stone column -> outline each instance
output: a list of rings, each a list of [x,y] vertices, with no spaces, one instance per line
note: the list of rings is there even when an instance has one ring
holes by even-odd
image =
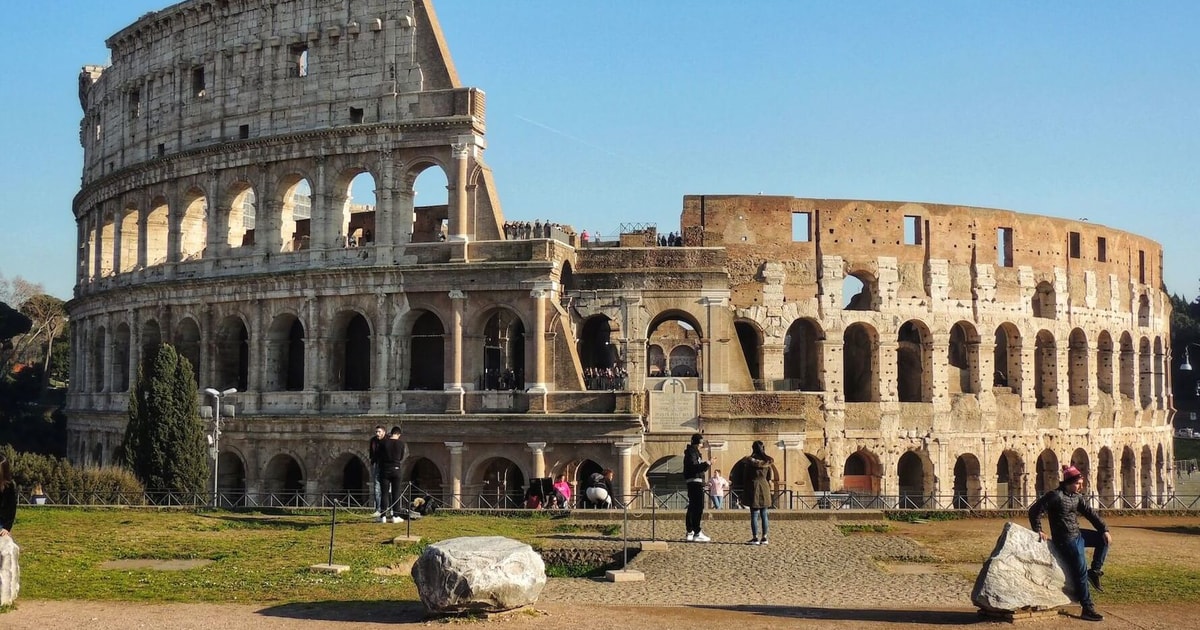
[[[463,506],[462,499],[462,471],[464,444],[463,442],[444,442],[450,453],[450,468],[449,473],[450,477],[449,482],[450,496],[447,502],[451,508],[460,508]]]
[[[543,393],[548,391],[545,367],[546,323],[546,299],[551,292],[544,288],[534,288],[530,293],[534,306],[534,323],[530,341],[532,364],[532,377],[531,382],[527,382],[527,391]]]
[[[782,469],[777,484],[778,489],[787,491],[797,485],[803,488],[812,484],[801,482],[808,481],[806,473],[808,466],[808,461],[804,454],[803,448],[804,438],[803,434],[792,434],[788,435],[780,435],[777,444],[783,455]],[[808,487],[808,493],[815,492],[816,488]],[[779,505],[780,508],[787,508],[792,506]]]
[[[546,446],[546,442],[531,442],[527,444],[532,455],[531,464],[534,478],[542,478],[546,476],[545,471],[545,460],[544,455]]]
[[[450,205],[449,228],[449,234],[448,239],[452,241],[469,241],[468,219],[467,188],[469,161],[474,145],[474,136],[459,136],[452,145],[452,152],[455,164],[453,201]]]
[[[462,410],[461,396],[466,389],[463,379],[463,336],[464,314],[467,297],[463,291],[455,289],[448,292],[452,305],[452,314],[450,326],[450,343],[448,349],[448,359],[445,363],[446,373],[446,383],[444,389],[449,392],[455,392],[459,394],[459,410]]]
[[[617,487],[615,491],[619,495],[621,504],[628,504],[633,497],[632,486],[633,464],[633,449],[639,444],[634,442],[618,442],[613,445],[618,453]]]

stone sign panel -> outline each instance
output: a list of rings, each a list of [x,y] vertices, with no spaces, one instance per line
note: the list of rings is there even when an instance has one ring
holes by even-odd
[[[699,430],[699,401],[698,392],[688,392],[682,380],[672,378],[664,381],[660,390],[649,391],[650,401],[649,430],[655,432],[672,432],[691,433]]]

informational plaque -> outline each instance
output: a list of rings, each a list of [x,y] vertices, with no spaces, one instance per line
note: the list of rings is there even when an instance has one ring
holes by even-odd
[[[687,392],[684,382],[679,379],[672,378],[664,380],[660,390],[650,390],[650,405],[649,426],[651,431],[691,433],[698,431],[699,427],[698,413],[699,409],[698,392]]]

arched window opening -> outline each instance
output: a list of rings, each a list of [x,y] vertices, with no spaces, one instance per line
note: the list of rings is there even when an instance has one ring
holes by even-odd
[[[123,273],[133,271],[139,265],[138,254],[138,242],[139,236],[138,232],[139,210],[135,207],[127,207],[121,215],[119,235],[119,271]]]
[[[1072,331],[1069,338],[1068,361],[1069,405],[1089,405],[1089,393],[1088,378],[1090,373],[1089,358],[1090,354],[1086,337],[1083,331],[1077,328]]]
[[[1039,456],[1037,460],[1036,492],[1039,497],[1052,490],[1058,486],[1060,479],[1059,459],[1052,449],[1045,449]]]
[[[926,477],[927,473],[923,458],[914,452],[910,451],[903,454],[900,458],[897,465],[897,473],[899,482],[900,508],[922,508],[927,507]]]
[[[1022,341],[1018,330],[1014,325],[1007,323],[998,327],[995,332],[994,355],[994,368],[993,383],[995,387],[1006,387],[1013,391],[1020,391],[1022,384],[1021,346]]]
[[[420,457],[413,463],[408,477],[413,487],[413,498],[420,497],[428,500],[435,499],[444,501],[453,497],[443,497],[443,480],[441,472],[431,459]],[[452,499],[449,504],[454,504]]]
[[[927,331],[922,323],[912,320],[901,325],[897,338],[897,391],[900,402],[932,402],[931,347]]]
[[[303,471],[298,461],[289,455],[281,454],[272,458],[266,469],[264,477],[264,485],[269,495],[267,502],[271,505],[296,506],[304,505],[304,484]]]
[[[1143,509],[1152,507],[1153,496],[1154,492],[1153,473],[1153,455],[1150,446],[1146,445],[1141,448],[1140,469],[1140,486],[1141,490],[1140,497],[1140,504]]]
[[[869,451],[863,449],[851,454],[845,461],[843,469],[843,491],[863,495],[877,495],[879,491],[880,468],[876,457]]]
[[[180,244],[179,251],[180,261],[185,261],[202,258],[207,244],[208,202],[203,192],[198,189],[192,188],[185,196],[179,231]]]
[[[305,351],[304,328],[298,318],[289,313],[276,318],[269,331],[267,341],[268,363],[264,381],[264,389],[268,391],[301,391],[304,387],[304,371]]]
[[[808,462],[807,473],[811,489],[815,492],[828,492],[830,489],[830,481],[828,475],[827,467],[822,460],[811,454],[805,453]]]
[[[874,330],[863,324],[853,324],[844,332],[843,363],[843,372],[846,403],[878,401],[879,392],[877,378],[876,344]]]
[[[146,266],[155,266],[164,264],[168,258],[170,233],[169,224],[169,211],[165,197],[156,197],[152,202],[145,221]]]
[[[1116,503],[1116,487],[1115,483],[1116,473],[1112,451],[1106,446],[1100,448],[1095,481],[1096,491],[1099,495],[1101,506],[1107,508],[1113,507]]]
[[[786,389],[804,391],[820,391],[824,389],[822,376],[821,361],[823,333],[812,319],[801,319],[793,322],[784,338],[784,377],[787,382]]]
[[[1138,323],[1139,327],[1147,327],[1151,325],[1150,319],[1151,313],[1151,304],[1148,295],[1143,294],[1139,297],[1138,314]]]
[[[1023,461],[1015,451],[1005,450],[997,461],[996,472],[997,492],[996,499],[998,509],[1011,509],[1022,508],[1025,504],[1024,479],[1025,473]]]
[[[949,379],[950,393],[978,393],[981,389],[979,370],[979,338],[973,326],[966,322],[958,322],[951,329],[948,350]]]
[[[1098,341],[1097,364],[1097,387],[1099,391],[1112,396],[1113,389],[1114,351],[1112,337],[1107,331],[1102,331]]]
[[[647,472],[647,480],[660,506],[665,502],[668,507],[686,507],[686,502],[677,498],[686,495],[686,482],[683,476],[683,455],[675,455],[660,458],[651,465]],[[734,488],[731,481],[730,491],[737,497],[739,488]],[[736,479],[731,472],[729,479]],[[582,481],[587,482],[585,477]]]
[[[1056,295],[1053,285],[1048,282],[1044,281],[1038,284],[1031,299],[1031,307],[1033,317],[1053,319],[1056,317]]]
[[[1140,339],[1138,357],[1138,371],[1139,375],[1138,384],[1139,398],[1142,409],[1150,408],[1152,401],[1152,377],[1153,373],[1151,349],[1149,339],[1144,337]]]
[[[278,252],[291,252],[309,249],[312,230],[311,225],[312,207],[313,203],[311,187],[308,180],[293,176],[281,184],[282,195],[280,201],[280,215],[278,223],[278,233],[273,236],[278,238]]]
[[[226,226],[226,242],[229,248],[234,249],[253,246],[255,238],[256,212],[256,196],[254,190],[245,182],[237,182],[231,190]]]
[[[403,203],[398,209],[400,213],[412,211],[412,228],[411,243],[423,243],[445,241],[451,236],[448,232],[449,211],[448,200],[448,177],[441,167],[430,163],[418,166],[421,170],[413,175],[412,196],[401,201],[408,201],[409,207],[405,208]]]
[[[224,451],[219,454],[218,475],[218,487],[221,507],[238,507],[245,506],[246,482],[245,464],[235,452]]]
[[[363,171],[354,176],[349,185],[339,221],[338,234],[345,237],[345,247],[358,247],[368,245],[376,241],[377,187],[375,179],[370,172]]]
[[[689,317],[679,313],[661,315],[653,322],[648,335],[648,346],[659,346],[664,351],[666,364],[664,375],[679,377],[700,377],[700,350],[702,337],[699,326]]]
[[[106,328],[100,327],[95,330],[93,337],[91,364],[91,368],[92,384],[91,391],[97,393],[106,391],[105,370],[105,353],[107,342]]]
[[[411,372],[409,390],[441,390],[445,387],[444,351],[444,328],[440,319],[433,312],[425,312],[414,323],[412,331],[410,357]]]
[[[666,368],[666,358],[662,347],[657,345],[649,345],[647,353],[647,376],[654,377],[662,377],[668,375]]]
[[[524,389],[525,347],[525,329],[522,321],[511,311],[499,310],[488,319],[484,328],[484,373],[481,377],[481,389],[492,390],[513,390]]]
[[[345,326],[343,337],[340,341],[343,372],[342,389],[348,391],[366,391],[370,389],[371,373],[371,332],[369,324],[363,315],[354,313]]]
[[[1164,385],[1165,378],[1164,374],[1165,364],[1164,348],[1162,338],[1156,337],[1153,343],[1153,357],[1151,365],[1153,388],[1151,394],[1150,404],[1156,408],[1162,409],[1165,399]]]
[[[765,385],[762,380],[761,361],[761,352],[762,342],[756,326],[748,322],[742,321],[736,321],[735,326],[741,352],[751,380],[757,391],[766,389]]]
[[[1127,446],[1123,449],[1121,461],[1121,495],[1117,502],[1117,507],[1123,509],[1132,509],[1138,507],[1137,494],[1137,473],[1136,456],[1132,448]]]
[[[844,277],[842,289],[843,293],[843,309],[853,311],[869,311],[878,309],[877,290],[875,278],[864,272],[849,274]]]
[[[357,456],[345,457],[345,461],[340,471],[340,483],[336,486],[342,496],[347,498],[350,505],[371,506],[372,495],[370,474],[364,462]]]
[[[100,260],[99,269],[101,277],[106,277],[114,273],[115,251],[116,218],[111,211],[106,211],[103,216],[103,220],[97,245],[100,249]]]
[[[1036,349],[1034,359],[1034,376],[1036,407],[1040,408],[1055,407],[1058,403],[1057,376],[1057,354],[1056,345],[1053,335],[1049,331],[1041,330],[1036,337]]]
[[[189,317],[184,319],[178,324],[175,337],[175,346],[178,354],[188,360],[192,368],[193,376],[199,385],[200,381],[199,374],[201,355],[200,330],[195,320]]]
[[[510,460],[503,458],[494,458],[485,463],[478,483],[480,488],[476,507],[483,508],[517,508],[522,507],[524,503],[525,479],[519,467]]]
[[[234,388],[243,392],[248,390],[249,340],[247,329],[240,318],[233,316],[224,319],[219,327],[215,347],[216,382],[213,386],[219,389]]]
[[[962,454],[955,461],[954,472],[953,500],[952,504],[955,509],[977,509],[981,507],[982,491],[981,469],[979,460],[973,454]]]
[[[129,326],[123,322],[116,327],[113,342],[112,365],[112,392],[124,392],[129,391],[131,366],[131,350],[130,345],[131,335]]]
[[[585,387],[589,390],[623,390],[627,388],[624,369],[617,346],[613,342],[612,333],[613,323],[608,317],[601,315],[589,318],[582,327],[578,344],[579,357],[584,371]]]

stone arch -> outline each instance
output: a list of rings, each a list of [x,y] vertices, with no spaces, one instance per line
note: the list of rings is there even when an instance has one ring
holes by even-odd
[[[683,475],[684,456],[680,455],[669,455],[656,459],[647,469],[646,478],[649,485],[654,491],[656,497],[686,492],[686,482]],[[729,479],[733,479],[732,472]]]
[[[191,187],[184,194],[181,208],[179,228],[179,261],[203,258],[207,244],[208,218],[208,200],[205,192],[198,187]]]
[[[1143,336],[1139,341],[1138,352],[1138,388],[1140,404],[1143,409],[1149,408],[1152,403],[1152,389],[1153,385],[1152,380],[1153,371],[1150,340]]]
[[[218,327],[214,341],[215,387],[223,390],[231,387],[243,392],[248,391],[249,361],[249,333],[246,324],[239,315],[229,315],[222,320]]]
[[[586,370],[590,368],[601,369],[613,367],[617,365],[619,358],[618,348],[613,344],[612,337],[614,322],[605,315],[595,315],[586,319],[580,329],[577,345],[581,366]]]
[[[201,357],[201,332],[196,320],[187,315],[177,323],[174,336],[174,345],[179,355],[188,360],[191,365],[194,379],[200,383],[199,373]]]
[[[469,478],[471,485],[478,488],[476,507],[515,508],[523,506],[523,498],[526,482],[526,477],[520,466],[507,458],[500,456],[496,456],[480,461]]]
[[[575,466],[572,472],[569,465],[567,471],[565,472],[572,481],[573,486],[576,491],[573,496],[572,501],[577,507],[583,508],[590,507],[584,491],[587,486],[587,481],[592,474],[603,472],[604,467],[597,462],[591,459],[584,459]],[[647,467],[646,477],[647,487],[652,488],[649,478],[649,467]]]
[[[1086,335],[1083,330],[1076,328],[1071,331],[1069,338],[1068,359],[1068,392],[1070,405],[1089,405],[1089,377],[1091,373],[1089,365],[1089,350]]]
[[[762,332],[756,322],[744,319],[739,319],[734,322],[735,331],[737,335],[739,346],[752,382],[760,385],[754,389],[762,389]]]
[[[1035,402],[1038,408],[1055,407],[1058,403],[1058,392],[1057,373],[1058,369],[1056,344],[1054,336],[1050,331],[1043,329],[1037,333],[1035,344],[1034,367]]]
[[[1095,481],[1091,474],[1091,466],[1090,457],[1087,451],[1083,448],[1076,448],[1071,455],[1069,463],[1081,472],[1086,479],[1090,487]]]
[[[264,470],[262,484],[265,492],[274,497],[274,501],[284,505],[302,505],[305,492],[305,471],[300,461],[289,453],[280,453],[271,458]]]
[[[1162,338],[1156,336],[1153,340],[1153,359],[1151,364],[1153,373],[1152,376],[1153,381],[1152,404],[1157,408],[1162,408],[1165,399],[1164,384],[1165,379],[1164,375],[1165,361],[1164,348]]]
[[[979,357],[980,336],[972,323],[960,320],[951,327],[947,356],[949,368],[949,381],[951,393],[963,393],[970,394],[980,392],[982,385],[980,376]]]
[[[953,471],[954,478],[952,507],[956,509],[977,509],[982,507],[982,483],[981,466],[977,457],[971,453],[963,453],[956,458]]]
[[[865,269],[846,271],[842,282],[843,299],[843,310],[858,311],[878,311],[881,304],[878,282],[876,275]]]
[[[377,175],[365,166],[354,166],[343,171],[340,175],[336,191],[339,196],[340,208],[334,208],[334,216],[337,221],[336,234],[344,236],[346,245],[351,247],[364,246],[375,241],[377,236],[376,223],[379,205],[376,192],[379,188]]]
[[[1137,506],[1137,465],[1135,451],[1129,446],[1125,446],[1122,451],[1121,464],[1121,497],[1118,507],[1123,508],[1133,508]]]
[[[162,343],[162,338],[161,329],[157,321],[153,319],[148,319],[142,322],[140,337],[141,344],[140,353],[141,357],[151,356],[156,352],[158,348]]]
[[[823,344],[825,335],[818,322],[810,317],[794,320],[784,338],[784,377],[788,383],[788,389],[803,391],[824,391],[824,382],[822,366]]]
[[[345,501],[346,505],[370,505],[373,499],[372,482],[369,468],[360,455],[353,452],[344,452],[338,455],[325,466],[320,485],[324,492]]]
[[[928,328],[923,322],[914,319],[905,322],[900,326],[897,336],[896,365],[897,369],[897,393],[900,402],[932,402],[932,337]]]
[[[147,267],[161,265],[167,262],[170,249],[170,211],[166,197],[157,194],[150,202],[149,210],[144,219],[145,259]]]
[[[401,193],[395,203],[398,216],[413,217],[411,243],[437,242],[449,238],[449,176],[455,170],[449,168],[438,159],[426,155],[411,159],[408,167],[401,177]]]
[[[878,342],[878,335],[875,329],[867,323],[858,322],[847,327],[843,336],[843,363],[844,393],[846,402],[878,402],[880,395],[879,387]]]
[[[417,457],[409,467],[407,477],[413,487],[414,496],[428,495],[430,497],[439,498],[444,502],[447,497],[442,496],[445,490],[443,472],[431,459],[424,457]]]
[[[666,369],[667,374],[679,377],[694,377],[700,375],[700,362],[699,349],[703,338],[703,332],[698,323],[689,313],[677,310],[670,310],[659,314],[654,318],[648,328],[647,339],[648,346],[657,345],[662,347],[667,364]]]
[[[1141,504],[1141,508],[1151,508],[1154,496],[1153,459],[1153,453],[1149,445],[1143,445],[1141,450],[1140,463],[1140,472]]]
[[[828,466],[825,460],[809,453],[804,453],[808,462],[807,471],[808,479],[811,489],[815,492],[826,492],[830,490],[830,480],[828,470]]]
[[[257,196],[253,186],[247,181],[240,179],[233,182],[226,191],[222,204],[218,206],[222,212],[226,212],[225,216],[216,218],[224,232],[222,242],[231,249],[254,246],[257,212],[256,206]]]
[[[1156,448],[1155,459],[1155,490],[1157,501],[1160,505],[1164,504],[1167,498],[1166,463],[1163,444],[1159,443]]]
[[[1136,400],[1135,383],[1136,359],[1132,337],[1128,332],[1123,332],[1120,338],[1119,377],[1119,386],[1121,395],[1131,400]]]
[[[305,329],[303,323],[294,313],[287,312],[276,315],[267,332],[267,355],[266,372],[263,376],[263,390],[268,391],[303,391],[305,383]]]
[[[570,296],[576,289],[576,281],[574,277],[573,268],[569,260],[564,260],[561,265],[560,278],[561,291],[560,294],[564,296]]]
[[[1138,298],[1138,327],[1149,327],[1151,324],[1151,302],[1149,296],[1143,292]]]
[[[139,263],[138,255],[139,243],[139,225],[141,218],[138,208],[132,204],[126,205],[119,218],[119,250],[118,254],[119,264],[118,272],[125,273],[132,271],[138,267]]]
[[[880,494],[883,469],[881,461],[875,453],[864,447],[852,453],[846,458],[843,468],[843,491],[874,496]]]
[[[664,377],[669,375],[666,369],[666,357],[662,347],[657,344],[648,344],[647,353],[647,376],[652,377]]]
[[[1007,387],[1016,392],[1020,392],[1022,387],[1022,339],[1019,329],[1010,322],[1005,322],[996,328],[994,337],[995,341],[993,354],[994,366],[993,385],[997,387]]]
[[[1031,299],[1031,305],[1032,317],[1039,318],[1055,319],[1057,310],[1056,297],[1056,293],[1053,285],[1047,281],[1042,281],[1037,284]]]
[[[277,227],[271,235],[272,244],[270,248],[280,252],[290,252],[306,250],[311,247],[313,194],[310,179],[298,172],[291,172],[280,178],[277,186],[278,196],[273,202],[274,207],[278,208],[277,215],[274,208],[270,208],[271,218]]]
[[[245,504],[246,485],[246,465],[241,455],[233,449],[223,449],[218,455],[218,491],[221,505],[230,507],[241,506]]]
[[[1058,457],[1052,449],[1046,448],[1039,455],[1037,459],[1037,465],[1035,487],[1035,492],[1039,497],[1044,494],[1056,488],[1059,484],[1060,477],[1059,462]]]
[[[1113,395],[1114,348],[1112,337],[1108,331],[1104,330],[1100,332],[1097,343],[1096,368],[1097,387],[1099,391],[1109,395]]]
[[[899,508],[921,508],[930,507],[928,503],[932,493],[934,476],[932,463],[924,452],[913,450],[909,450],[902,454],[897,462],[897,475],[899,486]]]
[[[409,368],[409,380],[407,390],[442,390],[445,386],[445,328],[439,316],[432,311],[423,310],[412,314],[415,318],[409,335],[410,341],[408,362]]]
[[[1019,453],[1011,449],[1005,449],[998,458],[996,468],[996,499],[997,507],[1001,509],[1009,509],[1025,507],[1024,495],[1025,464]]]
[[[115,247],[115,237],[119,220],[117,213],[105,207],[101,212],[96,246],[99,250],[100,257],[99,268],[99,277],[105,277],[113,274],[116,254]]]
[[[1099,495],[1102,507],[1113,507],[1117,496],[1115,484],[1115,470],[1113,454],[1109,447],[1105,446],[1100,448],[1098,456],[1098,464],[1095,479],[1095,488]]]
[[[111,392],[127,392],[130,386],[131,358],[131,333],[129,325],[121,321],[115,328],[113,336],[111,363],[112,374],[111,381]]]
[[[480,389],[491,390],[524,390],[525,379],[526,343],[526,326],[519,314],[507,308],[497,307],[486,312],[483,319],[482,342],[482,363],[484,370],[480,377]]]
[[[105,361],[107,341],[107,332],[105,326],[98,326],[93,333],[92,351],[91,360],[91,391],[99,393],[106,391],[105,368],[106,370]]]
[[[372,346],[373,334],[369,319],[362,313],[356,310],[346,310],[338,313],[333,319],[330,358],[332,362],[331,373],[334,377],[333,386],[344,391],[368,391],[371,387],[372,361],[373,357]]]

